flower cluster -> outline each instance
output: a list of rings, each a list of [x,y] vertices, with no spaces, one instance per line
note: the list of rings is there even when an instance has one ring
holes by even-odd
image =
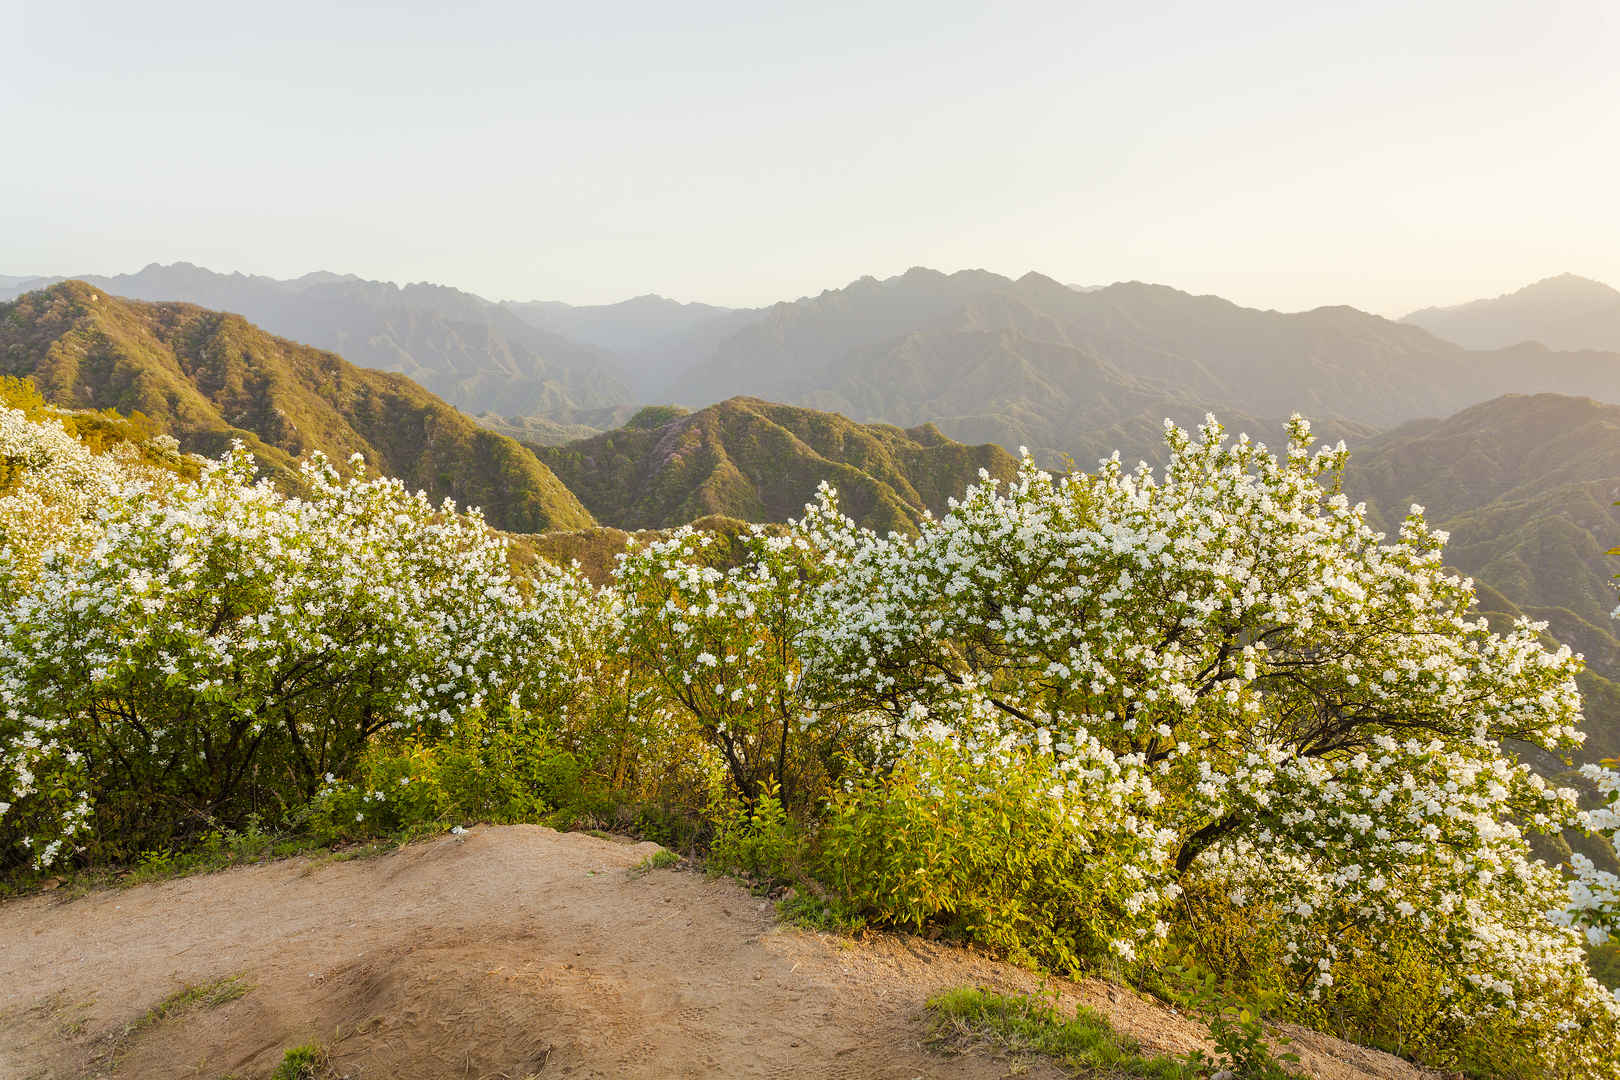
[[[95,454],[57,420],[31,421],[21,410],[0,406],[0,602],[6,601],[35,577],[46,551],[83,551],[98,536],[97,509],[114,500],[149,493],[158,479],[151,470],[141,466],[133,449],[122,443],[115,453]]]
[[[833,566],[804,530],[787,531],[754,525],[725,545],[714,535],[683,527],[666,539],[633,547],[619,557],[615,577],[620,600],[621,649],[627,661],[652,675],[666,704],[692,722],[723,758],[735,790],[752,806],[767,793],[787,804],[832,759],[808,760],[805,732],[813,726],[822,735],[834,728],[807,709],[801,653],[803,640],[810,632],[811,596],[831,575]]]
[[[1581,926],[1592,945],[1602,944],[1620,932],[1620,876],[1600,868],[1585,854],[1576,853],[1571,858],[1572,879],[1569,886],[1569,903],[1561,915],[1570,925]],[[1620,849],[1620,771],[1616,771],[1617,762],[1608,762],[1607,766],[1590,764],[1583,767],[1582,773],[1595,787],[1601,800],[1601,806],[1580,812],[1578,822],[1588,833],[1606,840],[1613,848]]]

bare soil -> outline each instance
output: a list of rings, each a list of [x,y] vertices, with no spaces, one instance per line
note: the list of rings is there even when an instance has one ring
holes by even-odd
[[[1058,1077],[1057,1069],[987,1048],[949,1057],[930,1047],[923,1002],[937,990],[970,983],[1012,992],[1056,988],[1069,1004],[1089,1003],[1152,1050],[1178,1054],[1199,1045],[1199,1026],[1160,1004],[1108,983],[1051,981],[969,951],[908,938],[874,935],[855,941],[781,925],[770,906],[735,883],[673,868],[638,874],[631,869],[659,848],[529,826],[484,828],[349,862],[300,858],[68,899],[49,893],[0,904],[0,1078],[159,1077],[265,1077],[290,1046],[314,1040],[329,1048],[333,1075],[362,1080],[549,1077],[942,1078]],[[1325,1080],[1413,1080],[1431,1075],[1385,1054],[1298,1032],[1305,1068]],[[174,992],[237,974],[253,989],[225,1004],[177,1009],[160,1021],[140,1021]]]

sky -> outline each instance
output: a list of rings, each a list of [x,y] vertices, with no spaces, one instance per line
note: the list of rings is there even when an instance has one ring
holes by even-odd
[[[796,297],[917,266],[1039,272],[1076,285],[1140,279],[1283,311],[1342,303],[1389,315],[1497,294],[1566,270],[1620,285],[1620,4],[1613,0],[1303,3],[1293,0],[1206,2],[878,3],[424,3],[0,0],[0,274],[120,273],[157,261],[287,277],[318,269],[458,286],[491,298],[604,303],[647,292],[741,307]]]

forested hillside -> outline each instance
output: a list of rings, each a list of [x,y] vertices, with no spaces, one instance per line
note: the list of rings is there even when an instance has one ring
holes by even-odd
[[[359,452],[372,468],[433,494],[483,508],[495,525],[525,531],[590,525],[590,515],[546,467],[515,441],[484,429],[404,376],[358,368],[337,355],[272,336],[238,316],[175,303],[154,304],[119,299],[81,282],[65,282],[0,305],[0,373],[31,377],[47,401],[62,407],[139,412],[189,450],[215,455],[240,438],[270,470],[286,475],[297,457],[318,449],[339,463]]]
[[[151,264],[137,273],[79,278],[115,296],[158,302],[181,301],[239,315],[276,335],[339,353],[354,364],[404,374],[451,403],[472,412],[496,409],[506,415],[559,414],[623,404],[631,398],[608,353],[537,327],[499,305],[457,289],[426,283],[400,285],[317,271],[289,281],[237,273],[223,274],[182,262],[170,265]],[[18,279],[9,289],[0,285],[0,298],[47,285],[58,279]]]
[[[907,430],[885,425],[861,425],[835,414],[738,397],[693,413],[668,407],[644,409],[620,429],[561,446],[533,448],[603,524],[631,530],[675,526],[709,514],[755,521],[782,521],[800,515],[823,481],[837,487],[845,513],[875,530],[912,532],[924,510],[939,513],[984,471],[1004,480],[1016,473],[1016,461],[994,445],[968,446],[949,440],[930,424]]]

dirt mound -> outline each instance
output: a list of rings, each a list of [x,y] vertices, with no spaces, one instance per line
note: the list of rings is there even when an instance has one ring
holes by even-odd
[[[527,1077],[1000,1078],[1015,1064],[988,1052],[946,1058],[925,1047],[924,1000],[938,989],[972,983],[1010,991],[1039,989],[1039,977],[963,950],[898,937],[851,941],[780,926],[768,905],[733,883],[677,870],[634,871],[657,847],[520,826],[474,830],[371,859],[337,862],[297,859],[62,901],[48,894],[0,905],[0,1078],[266,1076],[290,1046],[314,1040],[330,1048],[335,1072],[358,1080]],[[1178,1054],[1198,1044],[1197,1025],[1126,990],[1099,982],[1055,983],[1069,1001],[1092,1004],[1150,1048]],[[1301,1056],[1314,1075],[1335,1080],[1418,1078],[1424,1073],[1388,1056],[1312,1035]],[[181,993],[240,975],[236,989],[199,1003]],[[1037,1063],[1024,1076],[1058,1076]]]

